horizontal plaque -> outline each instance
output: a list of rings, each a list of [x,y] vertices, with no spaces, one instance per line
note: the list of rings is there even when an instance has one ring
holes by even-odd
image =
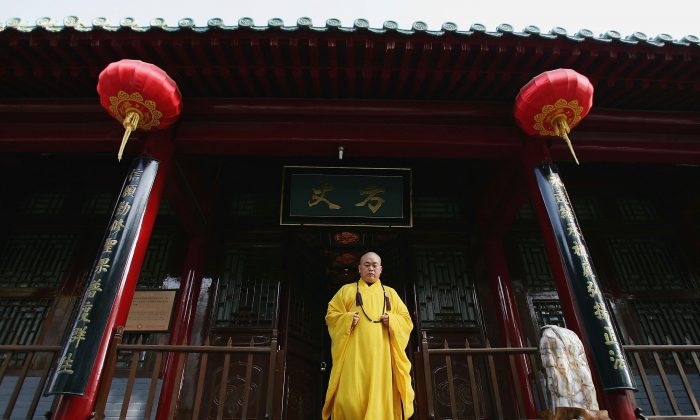
[[[145,331],[154,332],[158,331],[165,332],[169,330],[170,323],[177,290],[140,290],[135,292],[125,326],[125,331]]]
[[[283,182],[280,224],[287,225],[379,226],[412,227],[411,183],[411,170],[403,168],[314,167],[286,166],[283,171]]]

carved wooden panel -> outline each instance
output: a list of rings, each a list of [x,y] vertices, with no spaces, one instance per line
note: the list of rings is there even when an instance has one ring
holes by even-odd
[[[33,344],[39,332],[42,323],[52,303],[52,299],[2,299],[0,302],[0,344],[13,344],[26,345]]]
[[[700,302],[696,301],[688,302],[632,301],[631,305],[645,337],[640,337],[642,344],[647,344],[647,339],[651,339],[654,344],[666,344],[667,336],[675,344],[686,344],[686,338],[693,344],[700,344]]]
[[[649,200],[637,197],[628,197],[616,199],[617,209],[621,218],[627,222],[652,222],[658,220],[658,215],[654,203]]]
[[[56,215],[60,213],[68,197],[68,193],[65,191],[37,191],[29,194],[22,203],[19,209],[19,214],[32,215]]]
[[[281,265],[280,250],[278,245],[264,246],[254,246],[246,244],[230,243],[226,245],[223,266],[219,286],[215,319],[216,327],[272,328],[275,321],[275,312],[278,295],[278,286],[281,279]]]
[[[448,328],[475,327],[479,325],[479,320],[477,312],[477,304],[472,281],[468,269],[465,251],[454,247],[444,249],[421,247],[415,249],[414,255],[415,265],[415,280],[418,317],[422,328]]]
[[[264,419],[264,415],[267,392],[267,383],[269,360],[269,355],[256,355],[249,366],[247,355],[236,354],[231,356],[229,368],[224,379],[224,355],[210,355],[208,363],[208,372],[205,385],[206,392],[203,407],[206,411],[205,418],[210,419]],[[219,406],[223,406],[223,417],[218,417]],[[223,392],[223,399],[219,399],[222,388],[226,388]],[[248,393],[247,400],[245,395],[246,387]]]
[[[436,419],[452,419],[452,406],[450,398],[450,385],[454,386],[455,402],[455,411],[458,419],[475,419],[475,404],[477,405],[480,413],[479,419],[489,418],[490,405],[488,395],[488,381],[484,367],[477,358],[473,359],[477,401],[474,401],[470,380],[468,365],[465,358],[453,357],[451,361],[452,377],[449,379],[446,360],[444,356],[431,356],[431,374],[433,395],[427,398],[433,398]]]
[[[428,195],[418,194],[414,196],[413,207],[414,216],[416,220],[436,221],[457,220],[464,219],[464,210],[458,196],[440,195]]]
[[[142,266],[137,286],[139,288],[164,288],[164,281],[168,276],[180,277],[180,271],[172,272],[175,270],[181,270],[183,267],[175,267],[172,265],[176,244],[176,236],[174,232],[164,231],[163,229],[154,231],[149,241],[147,251]]]
[[[52,299],[0,299],[0,344],[9,345],[7,344],[29,345],[34,344],[36,339],[40,332],[41,326],[47,314],[52,303]],[[26,357],[26,353],[15,353],[10,364],[12,367],[20,366]]]
[[[697,280],[682,260],[682,254],[680,249],[668,240],[649,238],[638,238],[620,237],[607,239],[607,245],[616,275],[617,282],[627,291],[651,290],[686,289],[695,288]]]
[[[566,327],[566,324],[561,306],[557,297],[549,299],[545,298],[530,298],[530,309],[537,325],[540,328],[546,325],[556,325],[562,327]]]
[[[18,232],[0,239],[0,288],[54,288],[58,286],[65,273],[74,251],[77,241],[76,235],[68,233]]]
[[[582,223],[595,222],[599,221],[601,218],[601,210],[598,201],[592,197],[582,196],[577,196],[572,198],[572,203],[577,220]]]
[[[527,284],[528,292],[546,292],[556,290],[552,274],[550,268],[545,247],[541,239],[534,237],[520,237],[516,239],[517,250],[522,273]]]
[[[228,204],[227,212],[231,216],[229,220],[235,223],[239,222],[270,223],[274,222],[279,223],[279,195],[270,191],[271,185],[261,185],[259,180],[256,185],[261,188],[254,191],[235,191],[231,193],[231,198]],[[248,188],[256,188],[252,184]],[[275,184],[273,188],[278,188]]]
[[[84,194],[84,199],[81,211],[82,215],[103,216],[108,217],[114,204],[115,196],[115,192],[91,192]]]

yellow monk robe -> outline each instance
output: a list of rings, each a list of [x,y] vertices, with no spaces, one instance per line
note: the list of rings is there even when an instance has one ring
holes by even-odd
[[[398,420],[410,418],[413,414],[414,393],[409,372],[411,367],[405,351],[413,325],[406,307],[394,289],[384,286],[388,293],[391,309],[387,311],[389,315],[389,326],[370,322],[356,303],[356,282],[342,286],[329,303],[327,314],[325,318],[332,341],[332,369],[322,415],[323,419],[342,420]],[[384,293],[380,280],[370,286],[360,279],[359,289],[362,296],[364,309],[368,316],[374,320],[380,320],[384,303]],[[359,311],[359,323],[351,329],[353,314]]]

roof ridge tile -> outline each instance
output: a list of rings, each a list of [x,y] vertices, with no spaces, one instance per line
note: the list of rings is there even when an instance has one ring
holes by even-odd
[[[550,40],[560,38],[575,42],[590,40],[607,43],[614,42],[634,45],[643,43],[657,47],[662,47],[666,45],[691,46],[700,44],[700,37],[690,34],[676,40],[665,32],[652,37],[643,32],[637,31],[623,37],[619,31],[611,30],[596,36],[588,29],[582,29],[570,35],[564,27],[555,27],[546,32],[534,25],[529,25],[519,31],[506,22],[498,25],[495,31],[490,31],[484,24],[474,23],[466,30],[459,30],[458,25],[452,22],[444,22],[439,30],[431,30],[424,21],[414,21],[409,29],[402,28],[394,21],[384,21],[381,27],[372,27],[367,19],[361,18],[355,19],[352,26],[344,26],[340,20],[335,18],[327,19],[324,26],[314,26],[311,17],[300,17],[294,25],[286,26],[281,18],[272,18],[264,25],[256,25],[251,17],[241,17],[235,25],[226,25],[222,18],[210,18],[204,26],[198,26],[192,18],[181,18],[175,26],[169,26],[164,18],[157,17],[151,20],[148,25],[139,25],[133,17],[125,17],[120,20],[118,25],[112,25],[105,17],[97,17],[87,26],[76,16],[70,15],[63,18],[61,24],[49,17],[41,17],[32,25],[24,23],[21,18],[15,17],[0,23],[0,32],[8,31],[29,32],[36,30],[45,30],[51,32],[59,32],[65,30],[73,30],[81,32],[130,30],[138,33],[156,29],[171,32],[189,30],[199,33],[215,30],[233,31],[237,30],[270,31],[280,29],[286,31],[311,30],[317,32],[324,32],[330,30],[337,30],[348,33],[362,31],[379,34],[391,32],[409,36],[422,33],[439,37],[448,34],[456,34],[467,37],[480,33],[490,37],[499,37],[509,35],[526,38],[535,35]]]

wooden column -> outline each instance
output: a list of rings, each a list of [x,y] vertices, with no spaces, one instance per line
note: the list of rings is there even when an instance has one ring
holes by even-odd
[[[165,184],[168,178],[170,171],[173,151],[170,130],[159,132],[154,132],[147,137],[144,149],[145,154],[159,161],[158,172],[149,196],[133,256],[127,269],[127,274],[122,289],[116,296],[92,371],[83,395],[65,395],[61,400],[54,419],[62,420],[91,419],[97,394],[103,374],[103,369],[109,343],[114,328],[125,324],[131,304],[159,207]]]
[[[200,235],[190,240],[182,276],[179,299],[172,323],[169,344],[173,345],[189,343],[196,312],[199,293],[201,288],[202,276],[207,240]],[[181,372],[184,372],[188,354],[174,353],[168,353],[165,364],[162,384],[156,417],[159,420],[167,420],[176,412],[179,404],[182,377],[177,368],[179,364],[183,363]],[[192,413],[193,418],[197,417],[197,413]]]
[[[212,174],[200,166],[188,166],[186,162],[178,161],[174,166],[174,172],[167,190],[169,204],[174,211],[179,223],[188,236],[189,242],[181,275],[180,293],[170,330],[169,344],[198,344],[191,341],[202,282],[202,276],[209,238],[210,220],[213,212],[218,182],[212,180]],[[182,395],[182,375],[187,366],[187,355],[180,353],[170,353],[166,355],[163,372],[163,379],[156,416],[157,419],[169,419],[178,412]],[[196,413],[191,416],[197,417]]]
[[[515,304],[510,278],[500,239],[486,242],[486,258],[488,269],[489,282],[498,310],[497,314],[501,325],[501,331],[505,342],[514,347],[525,347],[524,336],[520,327],[521,323]],[[525,409],[525,413],[519,414],[528,418],[539,418],[530,381],[531,370],[528,364],[526,355],[516,355],[515,360],[516,373],[518,378],[518,383],[512,386],[519,386],[522,393]]]
[[[482,229],[485,258],[490,288],[497,308],[496,314],[500,325],[500,330],[503,342],[515,347],[525,347],[524,336],[512,289],[510,276],[502,245],[503,237],[510,229],[519,211],[526,199],[525,189],[520,180],[520,171],[508,162],[494,174],[481,203],[479,213],[479,224]],[[530,379],[531,368],[525,355],[514,357],[517,382],[511,385],[519,387],[524,403],[525,413],[519,413],[522,417],[537,418],[538,416]]]

